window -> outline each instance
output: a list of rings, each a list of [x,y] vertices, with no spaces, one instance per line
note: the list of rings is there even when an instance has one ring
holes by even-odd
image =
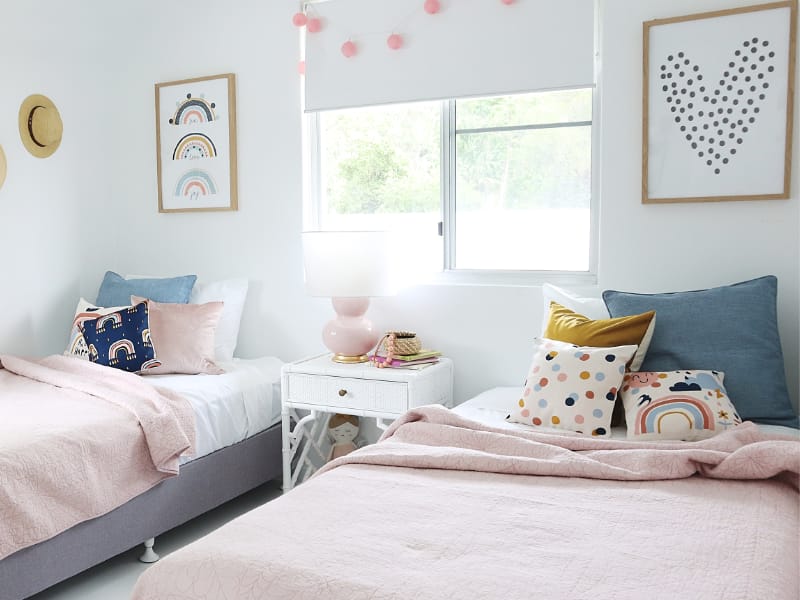
[[[498,272],[537,273],[543,277],[555,273],[591,273],[593,249],[592,202],[592,88],[577,89],[439,102],[425,102],[312,113],[311,212],[312,227],[325,230],[391,229],[399,232],[408,243],[404,250],[415,263],[452,274],[467,273],[479,277]]]

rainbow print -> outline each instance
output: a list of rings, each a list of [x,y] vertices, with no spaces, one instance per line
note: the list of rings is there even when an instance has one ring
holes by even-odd
[[[151,338],[151,336],[149,328],[145,328],[147,329],[143,329],[141,335],[143,344],[148,347],[152,345]]]
[[[110,365],[116,365],[119,361],[117,355],[120,351],[124,351],[125,357],[129,360],[136,357],[134,346],[131,340],[123,339],[115,342],[109,347],[108,356]]]
[[[216,186],[210,175],[206,172],[198,169],[193,169],[184,174],[179,180],[175,188],[174,196],[185,197],[192,199],[196,199],[201,196],[205,196],[217,193]]]
[[[162,362],[154,358],[150,360],[146,361],[142,364],[141,369],[143,371],[149,369],[155,368],[161,366]]]
[[[186,100],[179,103],[175,113],[168,123],[174,125],[188,125],[211,122],[218,118],[215,112],[216,104],[213,102],[209,102],[203,98],[193,98],[191,94],[186,94]]]
[[[111,323],[112,330],[121,326],[122,326],[122,318],[121,314],[116,312],[104,316],[97,319],[95,330],[98,332],[105,330],[107,324]]]
[[[189,160],[201,158],[212,158],[217,156],[217,151],[214,142],[205,134],[195,132],[187,134],[180,139],[176,145],[172,155],[173,160]]]
[[[700,400],[683,395],[674,395],[665,397],[653,402],[639,412],[636,418],[635,431],[637,435],[651,433],[662,433],[662,428],[666,427],[665,418],[672,424],[677,420],[686,422],[685,430],[714,430],[715,426],[714,416],[709,406]]]

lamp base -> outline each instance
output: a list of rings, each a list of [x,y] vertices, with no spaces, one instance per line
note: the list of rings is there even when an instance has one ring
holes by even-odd
[[[368,354],[376,345],[380,336],[374,329],[371,322],[364,316],[369,306],[369,298],[360,297],[352,298],[333,297],[332,303],[337,316],[327,323],[323,330],[323,341],[325,345],[333,354],[333,361],[340,363],[362,363],[368,361]]]
[[[351,364],[364,363],[369,361],[369,358],[367,354],[364,354],[355,356],[351,356],[335,353],[332,358],[332,361],[339,363],[346,364]]]

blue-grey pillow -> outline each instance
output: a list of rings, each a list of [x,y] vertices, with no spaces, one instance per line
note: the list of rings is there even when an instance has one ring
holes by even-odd
[[[710,289],[671,293],[643,294],[606,290],[602,295],[612,318],[656,310],[656,326],[641,371],[711,370],[724,372],[724,383],[730,399],[743,419],[763,423],[799,427],[798,418],[794,412],[789,398],[777,323],[777,279],[774,275]]]
[[[131,301],[130,297],[134,295],[160,302],[169,303],[188,303],[197,275],[188,275],[170,278],[125,279],[113,271],[107,271],[101,284],[96,301],[97,306],[123,306],[130,305]]]
[[[127,307],[113,313],[84,321],[79,326],[86,341],[90,361],[106,366],[132,372],[136,372],[160,365],[156,358],[150,334],[147,303],[143,302],[133,306]]]

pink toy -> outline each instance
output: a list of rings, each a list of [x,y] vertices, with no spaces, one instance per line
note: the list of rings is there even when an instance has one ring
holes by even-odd
[[[307,26],[307,31],[310,33],[315,33],[319,32],[322,28],[322,24],[320,19],[316,18],[313,18],[308,21]]]
[[[307,24],[308,20],[306,15],[302,12],[298,12],[293,15],[292,19],[292,23],[297,27],[301,27]]]

